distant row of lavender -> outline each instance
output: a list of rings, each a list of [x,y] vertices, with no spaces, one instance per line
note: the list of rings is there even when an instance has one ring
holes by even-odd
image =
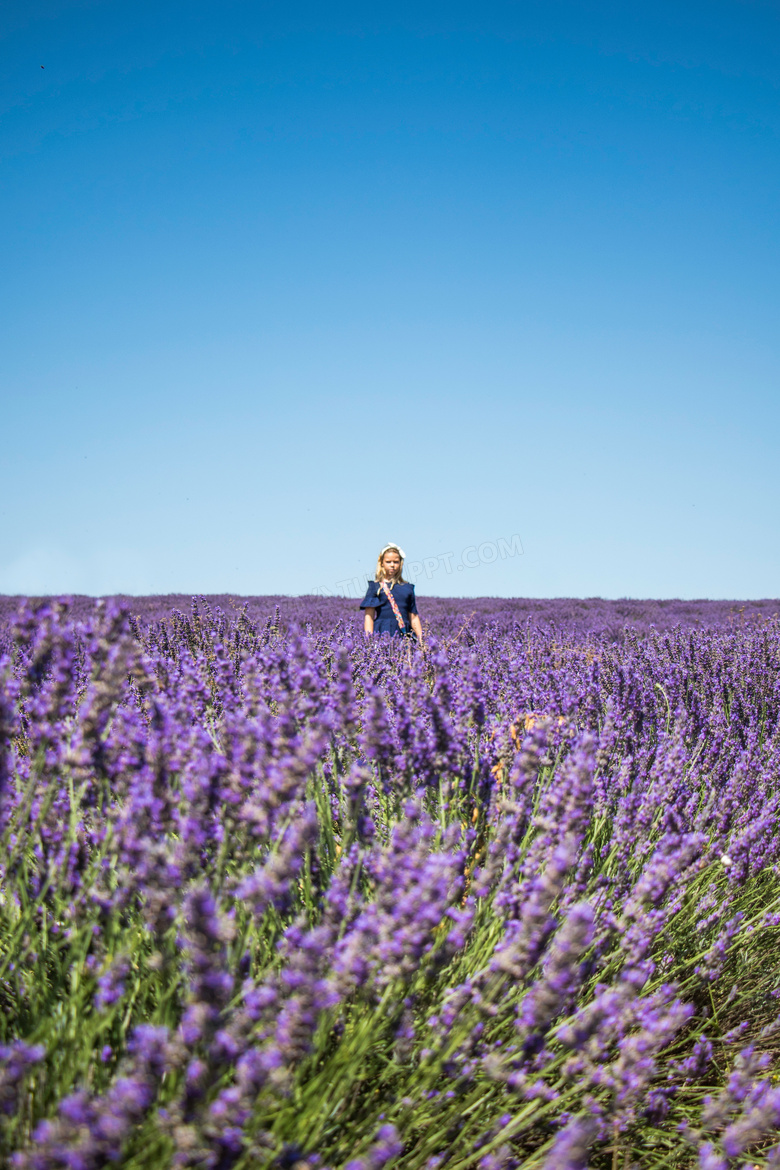
[[[211,1170],[468,1170],[780,1166],[780,627],[773,604],[471,601],[424,601],[428,646],[363,637],[353,603],[331,599],[224,599],[226,604],[131,598],[127,609],[86,599],[5,607],[0,630],[0,1164],[26,1170],[207,1168]]]
[[[566,625],[571,630],[617,636],[625,626],[646,631],[652,627],[663,630],[677,626],[707,628],[780,615],[780,599],[746,601],[710,600],[611,600],[599,599],[453,598],[419,597],[421,613],[439,631],[450,632],[469,619],[469,629],[481,629],[486,622],[507,629],[518,623]],[[344,598],[311,596],[265,596],[209,595],[203,599],[208,605],[234,617],[243,610],[253,622],[263,622],[278,609],[284,624],[310,625],[315,630],[331,630],[339,620],[362,626],[356,601]],[[176,595],[134,597],[121,595],[107,599],[128,608],[144,622],[159,620],[175,609],[188,611],[191,601],[190,595]],[[71,612],[78,618],[87,618],[95,613],[96,598],[84,596],[70,597]],[[0,595],[0,623],[7,622],[16,612],[25,598]]]

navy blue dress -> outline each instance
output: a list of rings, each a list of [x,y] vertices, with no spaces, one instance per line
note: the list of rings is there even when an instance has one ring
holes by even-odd
[[[379,583],[375,581],[369,583],[366,595],[359,609],[376,608],[376,614],[373,633],[387,633],[400,636],[401,630],[389,601]],[[411,632],[411,614],[418,614],[413,584],[405,583],[391,586],[392,595],[405,622],[406,632]]]

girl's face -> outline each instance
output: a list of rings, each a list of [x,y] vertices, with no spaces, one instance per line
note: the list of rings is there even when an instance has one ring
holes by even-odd
[[[397,551],[393,550],[389,550],[382,556],[382,566],[387,577],[394,578],[399,574],[401,566],[401,559]]]

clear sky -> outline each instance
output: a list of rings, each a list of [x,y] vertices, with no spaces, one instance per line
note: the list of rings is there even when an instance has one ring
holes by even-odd
[[[611,0],[364,4],[194,0],[6,0],[0,20],[0,592],[354,592],[389,538],[417,562],[418,592],[444,595],[760,597],[780,596],[780,5],[752,0]]]

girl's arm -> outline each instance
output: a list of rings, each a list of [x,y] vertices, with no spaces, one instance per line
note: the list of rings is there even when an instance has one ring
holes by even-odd
[[[373,635],[374,623],[376,616],[376,608],[369,607],[364,610],[364,631],[366,635]]]
[[[412,629],[417,638],[418,642],[422,645],[423,636],[421,622],[418,614],[410,614],[410,620]]]

